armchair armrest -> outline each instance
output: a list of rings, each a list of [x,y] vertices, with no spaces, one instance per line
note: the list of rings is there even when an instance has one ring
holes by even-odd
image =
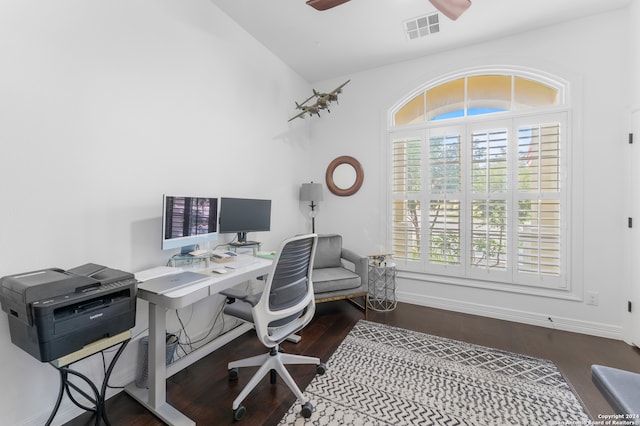
[[[361,277],[361,281],[363,285],[368,285],[368,258],[361,256],[357,254],[353,251],[349,249],[342,248],[341,253],[341,257],[349,262],[353,264],[354,272]]]

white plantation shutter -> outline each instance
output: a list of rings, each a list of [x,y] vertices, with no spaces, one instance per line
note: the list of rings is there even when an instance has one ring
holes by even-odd
[[[518,127],[518,191],[523,192],[544,192],[551,193],[558,192],[560,188],[560,123],[552,123],[548,124],[527,125]]]
[[[541,287],[566,288],[566,234],[563,216],[566,209],[566,183],[563,179],[563,130],[566,126],[566,113],[558,113],[503,120],[477,121],[467,125],[431,127],[392,138],[392,186],[391,231],[394,258],[410,270]]]
[[[564,117],[559,115],[554,117],[542,117],[537,123],[531,124],[527,122],[518,125],[518,158],[517,175],[518,229],[515,237],[517,249],[517,274],[525,280],[555,284],[562,286],[564,282],[562,278],[566,256],[563,252],[563,229],[566,194],[563,190],[561,159],[563,142],[562,131],[566,126]]]
[[[405,136],[392,140],[392,207],[391,222],[394,260],[406,263],[421,261],[422,215],[419,194],[422,188],[422,155],[423,151],[421,138],[416,136]]]
[[[506,271],[509,265],[508,258],[508,236],[510,221],[508,213],[509,189],[508,147],[510,134],[506,126],[499,126],[489,129],[471,130],[470,135],[470,151],[471,185],[468,189],[471,201],[470,219],[471,229],[470,259],[469,264],[472,269]]]
[[[507,169],[507,156],[508,134],[507,129],[492,129],[488,130],[473,131],[471,135],[471,159],[472,181],[472,191],[479,194],[500,193],[504,193],[507,189],[508,170]]]
[[[394,237],[393,254],[394,259],[407,262],[421,260],[421,209],[420,202],[416,200],[394,200],[393,211],[393,233]]]
[[[462,186],[461,141],[460,128],[432,129],[429,138],[429,189],[428,193],[429,203],[429,221],[428,236],[429,264],[434,265],[461,265],[461,192]]]
[[[499,270],[506,271],[508,264],[507,256],[508,252],[508,231],[507,204],[506,200],[492,200],[474,199],[471,204],[472,215],[471,220],[471,241],[470,266],[474,268],[488,270]]]
[[[560,202],[553,200],[520,200],[519,219],[519,224],[517,236],[518,250],[518,272],[523,273],[559,276],[561,271],[561,247]]]
[[[461,233],[460,210],[461,204],[459,200],[443,200],[430,200],[429,233],[429,260],[431,264],[448,265],[459,265],[461,262],[461,246],[460,241]]]

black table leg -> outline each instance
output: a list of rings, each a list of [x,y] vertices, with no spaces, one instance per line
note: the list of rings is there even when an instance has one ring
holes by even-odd
[[[97,387],[88,377],[75,370],[71,369],[68,365],[60,367],[54,366],[60,373],[61,385],[55,406],[45,426],[50,426],[61,404],[62,398],[65,392],[71,401],[78,407],[95,414],[95,425],[99,426],[102,419],[106,425],[110,426],[106,410],[106,393],[109,380],[117,361],[123,352],[130,339],[123,341],[109,365],[106,371],[100,391]],[[92,396],[79,387],[70,380],[70,375],[78,377],[90,387],[93,394]],[[94,407],[88,407],[79,402],[72,394],[72,389],[94,405]]]

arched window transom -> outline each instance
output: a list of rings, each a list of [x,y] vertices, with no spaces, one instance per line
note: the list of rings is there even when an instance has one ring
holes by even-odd
[[[553,85],[516,75],[483,74],[462,77],[451,80],[423,90],[399,107],[393,116],[393,125],[397,126],[484,114],[514,111],[555,106],[561,104],[561,90]]]

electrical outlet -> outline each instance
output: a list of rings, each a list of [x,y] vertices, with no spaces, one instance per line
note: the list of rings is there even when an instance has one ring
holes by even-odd
[[[589,305],[597,306],[599,302],[599,292],[590,291],[586,293],[586,304]]]

